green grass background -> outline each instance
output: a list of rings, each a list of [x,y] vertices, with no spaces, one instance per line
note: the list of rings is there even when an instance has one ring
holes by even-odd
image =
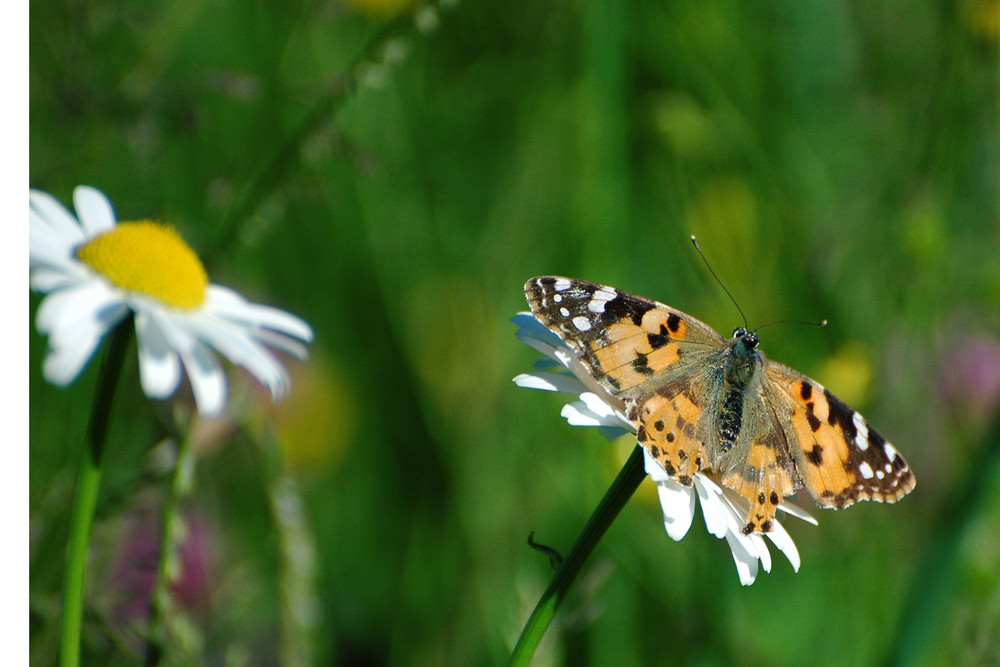
[[[153,218],[174,224],[207,262],[212,280],[303,316],[317,332],[309,362],[290,362],[295,390],[275,412],[254,394],[234,407],[236,426],[192,431],[197,454],[193,488],[183,500],[184,516],[198,531],[203,574],[172,616],[171,657],[179,664],[465,665],[502,663],[552,573],[546,557],[526,547],[526,535],[565,552],[625,460],[633,441],[605,442],[598,433],[566,426],[556,396],[516,388],[509,380],[537,357],[514,339],[509,317],[525,307],[521,285],[535,274],[563,274],[603,282],[669,303],[728,333],[742,320],[690,248],[693,233],[754,326],[778,319],[830,320],[825,330],[785,324],[762,331],[762,350],[818,379],[865,414],[905,454],[919,481],[913,494],[894,507],[865,503],[837,513],[811,507],[821,525],[786,522],[803,558],[799,574],[775,551],[773,572],[741,588],[727,547],[705,533],[700,517],[680,544],[666,538],[651,483],[646,483],[601,542],[537,654],[536,665],[675,664],[993,664],[1000,659],[1000,430],[995,421],[1000,338],[1000,151],[997,96],[1000,5],[994,0],[923,3],[862,2],[464,1],[396,9],[322,1],[30,2],[30,182],[68,202],[77,183],[106,191],[121,219]],[[148,570],[128,545],[137,525],[154,532],[167,481],[165,409],[140,395],[133,351],[115,410],[89,579],[83,650],[90,665],[142,663],[142,614],[120,612],[137,599],[122,573]],[[98,363],[66,390],[47,385],[40,372],[45,340],[32,332],[30,355],[31,651],[34,665],[54,663],[69,506]],[[282,523],[272,510],[275,488],[285,488],[301,513]],[[316,558],[283,571],[288,544]],[[238,396],[249,383],[238,369],[229,376]]]

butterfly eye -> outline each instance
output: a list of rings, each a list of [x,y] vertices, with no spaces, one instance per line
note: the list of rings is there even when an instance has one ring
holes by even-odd
[[[759,343],[759,339],[756,333],[749,331],[743,327],[739,327],[734,330],[733,335],[734,340],[741,340],[745,348],[749,350],[755,349]]]

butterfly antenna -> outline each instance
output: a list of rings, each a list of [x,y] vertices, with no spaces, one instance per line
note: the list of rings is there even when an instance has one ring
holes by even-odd
[[[748,322],[746,317],[736,300],[721,280],[714,271],[699,246],[695,236],[691,234],[691,240],[696,250],[704,262],[710,272],[717,282],[734,304],[738,311],[744,321],[744,328],[748,328]]]

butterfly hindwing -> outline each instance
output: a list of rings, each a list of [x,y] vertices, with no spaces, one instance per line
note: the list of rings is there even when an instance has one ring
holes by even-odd
[[[719,472],[723,485],[735,491],[748,500],[750,504],[746,522],[743,529],[744,533],[757,532],[771,532],[778,507],[785,497],[792,495],[801,484],[792,462],[791,445],[778,425],[775,412],[757,386],[746,391],[743,397],[742,428],[733,450],[711,462],[715,470]]]
[[[665,389],[650,396],[633,407],[628,416],[637,427],[637,440],[657,461],[669,475],[685,486],[691,486],[695,473],[700,472],[707,460],[704,442],[699,435],[699,426],[703,413],[700,399],[689,390],[677,391]]]

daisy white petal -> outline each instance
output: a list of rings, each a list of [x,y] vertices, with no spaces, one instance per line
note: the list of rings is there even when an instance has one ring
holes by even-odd
[[[185,325],[201,339],[209,343],[233,363],[249,370],[272,394],[276,398],[283,396],[287,388],[288,378],[281,363],[261,344],[257,342],[242,328],[214,317],[192,318]]]
[[[138,345],[140,378],[144,392],[152,398],[161,399],[167,398],[177,390],[181,379],[181,365],[178,353],[168,340],[162,326],[158,323],[156,314],[151,312],[141,312],[136,315],[136,328]]]
[[[560,414],[571,426],[600,426],[602,423],[599,417],[591,412],[585,403],[581,401],[574,401],[563,406],[561,410]]]
[[[764,571],[769,573],[771,570],[771,559],[769,550],[765,541],[761,535],[757,533],[745,536],[749,541],[753,543],[754,551],[757,555],[760,561],[761,567]]]
[[[74,205],[78,218],[87,238],[93,238],[114,228],[116,223],[116,218],[111,204],[103,193],[91,186],[79,186],[74,189],[73,195]]]
[[[628,432],[628,430],[622,426],[621,421],[617,415],[607,411],[607,406],[600,407],[585,399],[567,404],[561,409],[561,414],[571,426],[592,426],[610,430],[614,435],[608,439],[614,439]],[[594,395],[584,393],[581,398]],[[597,406],[598,410],[593,410]]]
[[[228,393],[225,374],[222,367],[217,358],[205,344],[195,339],[193,349],[179,352],[190,382],[199,413],[207,417],[213,417],[221,414],[226,404]]]
[[[543,372],[519,374],[513,379],[514,383],[521,387],[577,395],[586,392],[586,387],[572,376],[561,373]]]
[[[695,496],[690,493],[690,489],[672,480],[657,483],[657,491],[663,515],[665,529],[669,537],[675,541],[680,541],[687,533],[692,525],[695,511]]]
[[[78,271],[67,270],[63,267],[40,267],[32,270],[29,282],[31,289],[35,291],[44,293],[53,292],[78,284],[83,277]]]
[[[309,343],[313,337],[313,331],[305,321],[285,311],[268,306],[250,303],[235,291],[218,285],[210,285],[207,294],[208,306],[212,312],[233,322],[240,323],[280,333],[292,339],[300,339]]]
[[[742,585],[747,586],[751,585],[755,581],[759,568],[759,560],[756,554],[747,550],[746,544],[742,541],[733,533],[727,533],[726,539],[731,551],[737,570],[740,581]]]
[[[278,349],[290,354],[300,360],[305,360],[308,356],[308,349],[306,345],[287,335],[265,328],[261,328],[254,331],[254,337],[266,346]]]
[[[227,395],[224,371],[216,358],[198,336],[193,333],[182,321],[162,317],[162,314],[157,314],[157,325],[168,344],[176,353],[188,377],[199,413],[205,416],[217,416],[224,407]]]
[[[78,334],[76,339],[60,346],[50,346],[43,363],[43,375],[49,383],[59,386],[67,386],[76,378],[93,354],[103,337],[92,332]]]
[[[731,526],[731,512],[723,497],[722,489],[705,475],[696,475],[694,481],[694,487],[700,503],[706,528],[709,533],[720,539],[726,536]]]
[[[38,310],[36,321],[36,326],[40,332],[48,335],[52,344],[61,345],[63,340],[70,339],[75,340],[80,334],[102,336],[127,314],[127,310],[113,292],[109,291],[104,285],[92,283],[84,283],[52,293],[43,300]]]
[[[801,562],[800,555],[794,542],[782,523],[775,523],[771,532],[767,534],[768,539],[783,553],[792,566],[794,571],[798,572]]]
[[[66,386],[75,378],[92,355],[103,336],[118,322],[127,315],[127,308],[101,285],[80,285],[51,294],[44,299],[38,310],[36,325],[39,331],[48,335],[50,344],[43,368],[43,374],[48,381],[59,386]]]
[[[695,497],[689,489],[667,475],[663,469],[647,450],[643,448],[645,468],[651,479],[656,483],[658,496],[663,515],[665,529],[669,537],[676,541],[681,540],[687,533],[693,521],[695,506]]]
[[[53,196],[40,190],[31,190],[29,194],[31,227],[40,229],[36,233],[48,234],[55,238],[64,238],[70,243],[82,243],[86,238],[75,217]]]
[[[546,355],[535,360],[533,367],[536,371],[545,372],[560,372],[567,375],[566,370],[561,364]]]
[[[531,333],[525,333],[525,330],[519,330],[517,337],[522,342],[539,352],[554,360],[556,347],[552,345],[549,341],[540,338]]]
[[[631,427],[631,424],[625,416],[620,410],[606,402],[602,396],[588,391],[580,394],[580,398],[593,413],[597,415],[609,425],[617,425],[626,428]]]
[[[65,264],[64,259],[67,253],[67,248],[73,245],[71,237],[61,234],[59,230],[50,226],[32,209],[30,213],[30,217],[33,223],[29,229],[29,259],[31,266],[46,266],[52,264]],[[83,241],[81,233],[78,240]]]
[[[783,502],[777,507],[788,514],[813,525],[818,525],[818,521],[804,509],[793,503],[787,502]]]
[[[519,327],[516,333],[517,338],[528,345],[527,339],[533,339],[547,344],[551,347],[560,347],[565,345],[560,338],[537,320],[534,317],[530,312],[522,311],[515,314],[511,321]]]

